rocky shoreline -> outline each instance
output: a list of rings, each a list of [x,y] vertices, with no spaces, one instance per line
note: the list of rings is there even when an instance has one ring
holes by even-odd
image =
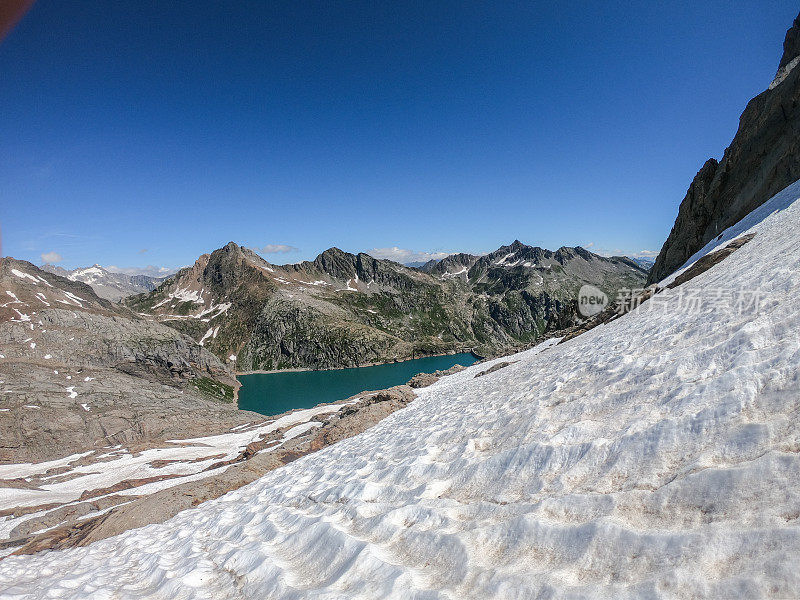
[[[402,363],[424,358],[431,358],[443,356],[450,356],[461,353],[454,350],[445,352],[428,354],[423,354],[418,356],[379,362],[369,362],[353,367],[338,367],[327,369],[299,368],[295,368],[264,370],[236,371],[235,373],[237,377],[241,375],[266,374],[271,374],[295,372],[322,371],[333,371],[349,369]],[[487,358],[478,354],[471,350],[462,351],[470,354],[479,361]]]

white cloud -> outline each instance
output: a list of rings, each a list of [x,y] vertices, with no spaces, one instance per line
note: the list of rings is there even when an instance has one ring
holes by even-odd
[[[454,253],[455,252],[434,252],[416,251],[395,246],[388,248],[373,248],[365,252],[374,258],[391,260],[403,264],[415,262],[426,262],[430,260],[440,260]]]
[[[263,254],[285,253],[298,252],[299,250],[298,248],[290,245],[282,244],[268,244],[260,248],[256,248],[255,250]]]
[[[41,255],[41,260],[45,263],[54,264],[62,261],[63,257],[58,253],[54,251],[43,253]]]

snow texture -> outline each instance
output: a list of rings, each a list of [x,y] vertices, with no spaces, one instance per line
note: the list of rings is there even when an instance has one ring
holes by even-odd
[[[36,475],[45,477],[51,469],[56,472],[51,483],[46,476],[39,489],[13,488],[0,488],[0,512],[16,508],[77,501],[84,491],[111,487],[122,481],[149,478],[161,475],[178,475],[202,478],[220,471],[207,471],[213,464],[234,458],[249,444],[264,435],[282,428],[291,428],[281,440],[286,441],[320,424],[316,422],[308,423],[316,416],[336,412],[354,401],[334,404],[323,404],[310,409],[297,410],[265,424],[213,436],[168,441],[169,447],[148,449],[135,452],[119,447],[108,449],[89,462],[87,458],[91,452],[49,462],[0,465],[0,479],[30,478]],[[149,493],[189,481],[187,477],[176,477],[115,492],[124,495],[137,495]],[[65,389],[71,399],[79,396],[72,386]],[[165,466],[153,467],[154,461],[177,461]],[[81,403],[83,410],[90,412],[91,406]],[[0,529],[7,518],[3,516],[0,520]],[[65,479],[61,477],[66,472],[71,476]],[[16,525],[20,521],[8,520]],[[0,585],[0,598],[4,597]],[[25,408],[41,408],[36,405]]]
[[[24,557],[9,557],[0,562],[0,597],[287,598],[453,598],[711,598],[800,597],[800,335],[800,184],[795,183],[723,235],[717,246],[751,230],[758,235],[715,267],[619,319],[559,345],[550,344],[464,370],[420,391],[420,398],[367,431],[272,471],[256,482],[159,524],[137,529],[83,548]],[[758,310],[744,312],[708,306],[694,312],[681,303],[682,294],[713,295],[721,289],[757,290],[765,296]],[[513,363],[478,379],[475,374],[502,360]]]

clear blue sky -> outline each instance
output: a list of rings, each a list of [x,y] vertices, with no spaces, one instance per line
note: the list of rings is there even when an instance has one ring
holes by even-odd
[[[516,238],[540,246],[585,245],[594,250],[634,252],[660,249],[692,177],[709,156],[719,157],[734,134],[746,102],[769,85],[781,55],[783,38],[799,7],[790,1],[597,3],[573,2],[162,2],[39,1],[0,45],[0,218],[4,254],[41,263],[41,253],[58,252],[67,268],[92,264],[182,266],[231,240],[249,246],[286,245],[297,249],[267,257],[277,263],[310,258],[333,244],[351,252],[392,246],[417,251],[489,251]]]

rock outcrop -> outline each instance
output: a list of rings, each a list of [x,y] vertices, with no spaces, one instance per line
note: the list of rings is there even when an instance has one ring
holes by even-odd
[[[786,186],[800,178],[800,69],[796,68],[800,58],[800,15],[786,34],[783,53],[776,76],[769,88],[750,101],[741,116],[738,130],[731,144],[726,150],[721,161],[709,159],[697,174],[680,206],[676,221],[649,275],[649,283],[657,282],[676,270],[690,257],[721,232],[741,219]]]

